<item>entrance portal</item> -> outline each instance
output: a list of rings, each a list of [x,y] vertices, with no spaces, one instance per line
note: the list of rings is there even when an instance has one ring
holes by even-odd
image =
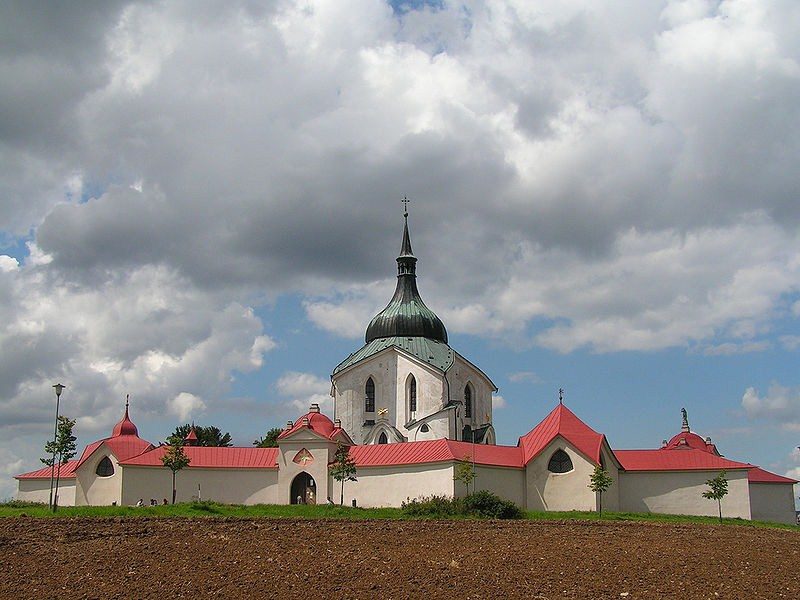
[[[307,504],[311,505],[316,504],[316,497],[317,491],[314,479],[307,472],[301,472],[294,478],[290,487],[290,504]]]

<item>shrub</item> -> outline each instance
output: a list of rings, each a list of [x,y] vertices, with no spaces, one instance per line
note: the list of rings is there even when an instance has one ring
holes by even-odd
[[[401,510],[405,515],[415,517],[433,517],[444,518],[454,516],[461,514],[459,507],[461,503],[459,499],[450,498],[445,496],[432,495],[428,497],[409,499],[401,503]]]
[[[524,513],[517,505],[510,501],[501,498],[491,492],[484,490],[466,496],[463,500],[465,514],[472,516],[495,519],[518,519],[524,517]]]
[[[221,505],[218,503],[210,500],[206,500],[200,501],[195,500],[190,503],[190,509],[215,514],[221,513]]]
[[[46,507],[48,504],[41,502],[35,502],[13,499],[5,502],[0,503],[0,506],[7,508],[37,508]]]
[[[523,511],[512,502],[503,499],[488,491],[483,490],[462,498],[453,498],[435,495],[427,497],[408,499],[402,503],[401,510],[406,516],[415,517],[433,517],[437,518],[464,517],[502,519],[515,519],[524,517]]]

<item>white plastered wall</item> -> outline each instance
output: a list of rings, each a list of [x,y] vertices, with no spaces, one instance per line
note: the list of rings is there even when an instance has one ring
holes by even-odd
[[[452,497],[454,493],[454,467],[452,462],[442,463],[415,465],[402,465],[387,467],[362,467],[357,470],[357,482],[345,482],[344,494],[345,504],[350,504],[354,497],[359,507],[399,507],[405,500],[435,495]],[[332,497],[339,499],[341,483],[331,480],[330,484],[333,488]]]
[[[95,506],[110,505],[115,502],[121,503],[122,479],[122,470],[115,456],[106,445],[101,444],[80,466],[76,471],[76,484],[75,499],[76,505],[91,505]],[[109,458],[114,468],[114,473],[107,477],[101,477],[96,474],[96,470],[101,460],[105,457]]]
[[[413,419],[419,420],[440,410],[446,402],[445,388],[441,371],[396,351],[397,369],[397,374],[395,404],[396,426],[409,440],[413,440],[418,431],[408,430],[403,426]],[[423,437],[416,437],[416,439],[438,439],[452,437],[452,430],[454,426],[452,419],[447,417],[432,419],[428,424],[430,431]],[[416,381],[417,391],[417,411],[410,411],[407,400],[407,390],[412,374]]]
[[[176,502],[190,502],[198,497],[198,484],[200,488],[200,498],[224,503],[241,504],[280,503],[277,497],[278,479],[277,469],[269,468],[240,469],[236,468],[218,469],[200,468],[190,466],[176,473]],[[164,467],[138,466],[124,466],[124,481],[122,501],[126,505],[135,505],[140,498],[147,504],[151,498],[161,503],[165,497],[171,502],[172,492],[172,472]]]
[[[469,425],[473,428],[483,425],[492,421],[492,396],[494,387],[484,374],[461,356],[456,354],[454,363],[447,373],[447,380],[450,386],[450,400],[464,402],[464,391],[467,384],[471,384],[473,393],[472,402],[472,418],[466,418],[463,405],[459,409],[456,430],[457,439],[460,440],[464,425]]]
[[[527,510],[568,511],[574,510],[591,511],[597,510],[597,496],[588,487],[595,465],[587,459],[564,438],[558,435],[535,457],[525,467]],[[573,465],[573,470],[566,473],[551,473],[548,469],[550,458],[559,449],[564,450],[569,456]],[[604,495],[604,506],[608,506]]]
[[[602,502],[602,510],[615,511],[619,511],[620,501],[620,486],[619,479],[620,473],[617,460],[612,454],[610,447],[604,442],[601,448],[602,466],[612,478],[612,483],[608,490],[602,493],[602,499],[598,493],[598,510],[600,507],[600,502]],[[590,482],[587,480],[587,487]]]
[[[384,407],[388,412],[385,418],[407,437],[410,441],[426,439],[459,439],[464,425],[479,426],[491,421],[493,385],[481,371],[457,354],[454,363],[445,376],[441,371],[394,348],[389,348],[361,362],[337,376],[333,381],[336,410],[334,416],[342,421],[342,426],[356,443],[362,443],[369,428],[364,426],[365,421],[379,419],[378,411]],[[457,421],[455,413],[449,412],[428,423],[429,432],[423,434],[416,430],[406,430],[403,426],[413,418],[419,420],[441,409],[449,401],[463,401],[464,389],[468,382],[473,386],[473,418],[465,420],[463,407],[459,410]],[[375,413],[364,413],[365,385],[370,376],[375,384]],[[407,405],[407,389],[410,374],[415,377],[417,386],[417,411],[411,415]]]
[[[356,444],[363,444],[364,436],[371,428],[363,426],[366,420],[377,420],[379,417],[377,413],[381,408],[387,409],[388,413],[385,417],[388,422],[396,426],[397,421],[396,400],[397,363],[396,359],[397,351],[393,349],[387,349],[359,363],[336,377],[333,381],[335,404],[335,418],[341,420],[342,427]],[[372,377],[375,387],[375,412],[365,413],[365,387],[368,377]]]
[[[698,470],[696,471],[659,471],[655,472],[627,471],[620,473],[620,510],[628,512],[643,512],[708,516],[718,516],[717,502],[703,497],[702,493],[710,489],[706,482],[719,474],[718,470]],[[722,500],[723,517],[751,519],[750,497],[746,469],[727,470],[728,493]]]
[[[765,483],[749,482],[751,514],[753,520],[790,524],[796,524],[794,496],[794,485],[787,483]]]
[[[18,479],[18,485],[17,500],[27,502],[49,503],[50,499],[50,478],[45,479]],[[71,478],[64,480],[60,480],[58,490],[58,506],[73,506],[75,503],[75,480]]]
[[[520,469],[511,467],[503,467],[475,464],[475,470],[476,476],[469,488],[469,492],[485,490],[489,491],[524,508],[526,504],[526,489],[524,471]],[[455,482],[455,492],[457,496],[462,497],[468,493],[465,485],[461,482]]]

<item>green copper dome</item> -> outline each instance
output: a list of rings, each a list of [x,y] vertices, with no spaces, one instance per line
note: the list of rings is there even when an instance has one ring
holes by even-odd
[[[368,345],[373,340],[392,337],[422,337],[447,344],[447,333],[443,322],[424,304],[417,289],[415,272],[417,259],[412,252],[408,230],[408,214],[404,213],[405,222],[400,255],[397,259],[398,267],[397,287],[392,298],[386,307],[373,318],[366,330],[365,341]]]

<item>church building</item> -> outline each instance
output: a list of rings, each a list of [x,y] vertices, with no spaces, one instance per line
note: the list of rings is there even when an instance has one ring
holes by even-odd
[[[484,372],[449,346],[445,325],[423,302],[416,284],[416,259],[412,251],[406,212],[394,296],[367,326],[364,344],[334,368],[331,377],[334,414],[330,419],[313,403],[307,414],[287,423],[276,448],[199,446],[191,431],[184,448],[191,464],[177,475],[177,500],[187,501],[197,497],[226,503],[273,504],[315,503],[338,496],[339,486],[327,472],[339,444],[346,445],[357,466],[357,481],[345,483],[345,500],[363,506],[399,506],[404,500],[434,495],[461,496],[473,490],[453,478],[460,463],[470,461],[476,474],[474,489],[486,489],[528,510],[598,510],[600,498],[588,488],[590,474],[600,464],[614,481],[601,498],[605,510],[716,516],[717,504],[702,497],[707,481],[725,470],[729,494],[722,500],[723,516],[795,524],[793,481],[753,465],[724,458],[711,441],[692,432],[684,409],[680,431],[654,450],[613,450],[604,435],[590,428],[561,401],[514,446],[498,446],[492,422],[492,394],[498,389]],[[140,437],[126,404],[124,416],[108,437],[87,446],[80,458],[61,467],[59,505],[135,505],[139,499],[172,497],[172,473],[160,462],[168,446],[155,446]],[[50,467],[18,476],[18,499],[48,502]]]

